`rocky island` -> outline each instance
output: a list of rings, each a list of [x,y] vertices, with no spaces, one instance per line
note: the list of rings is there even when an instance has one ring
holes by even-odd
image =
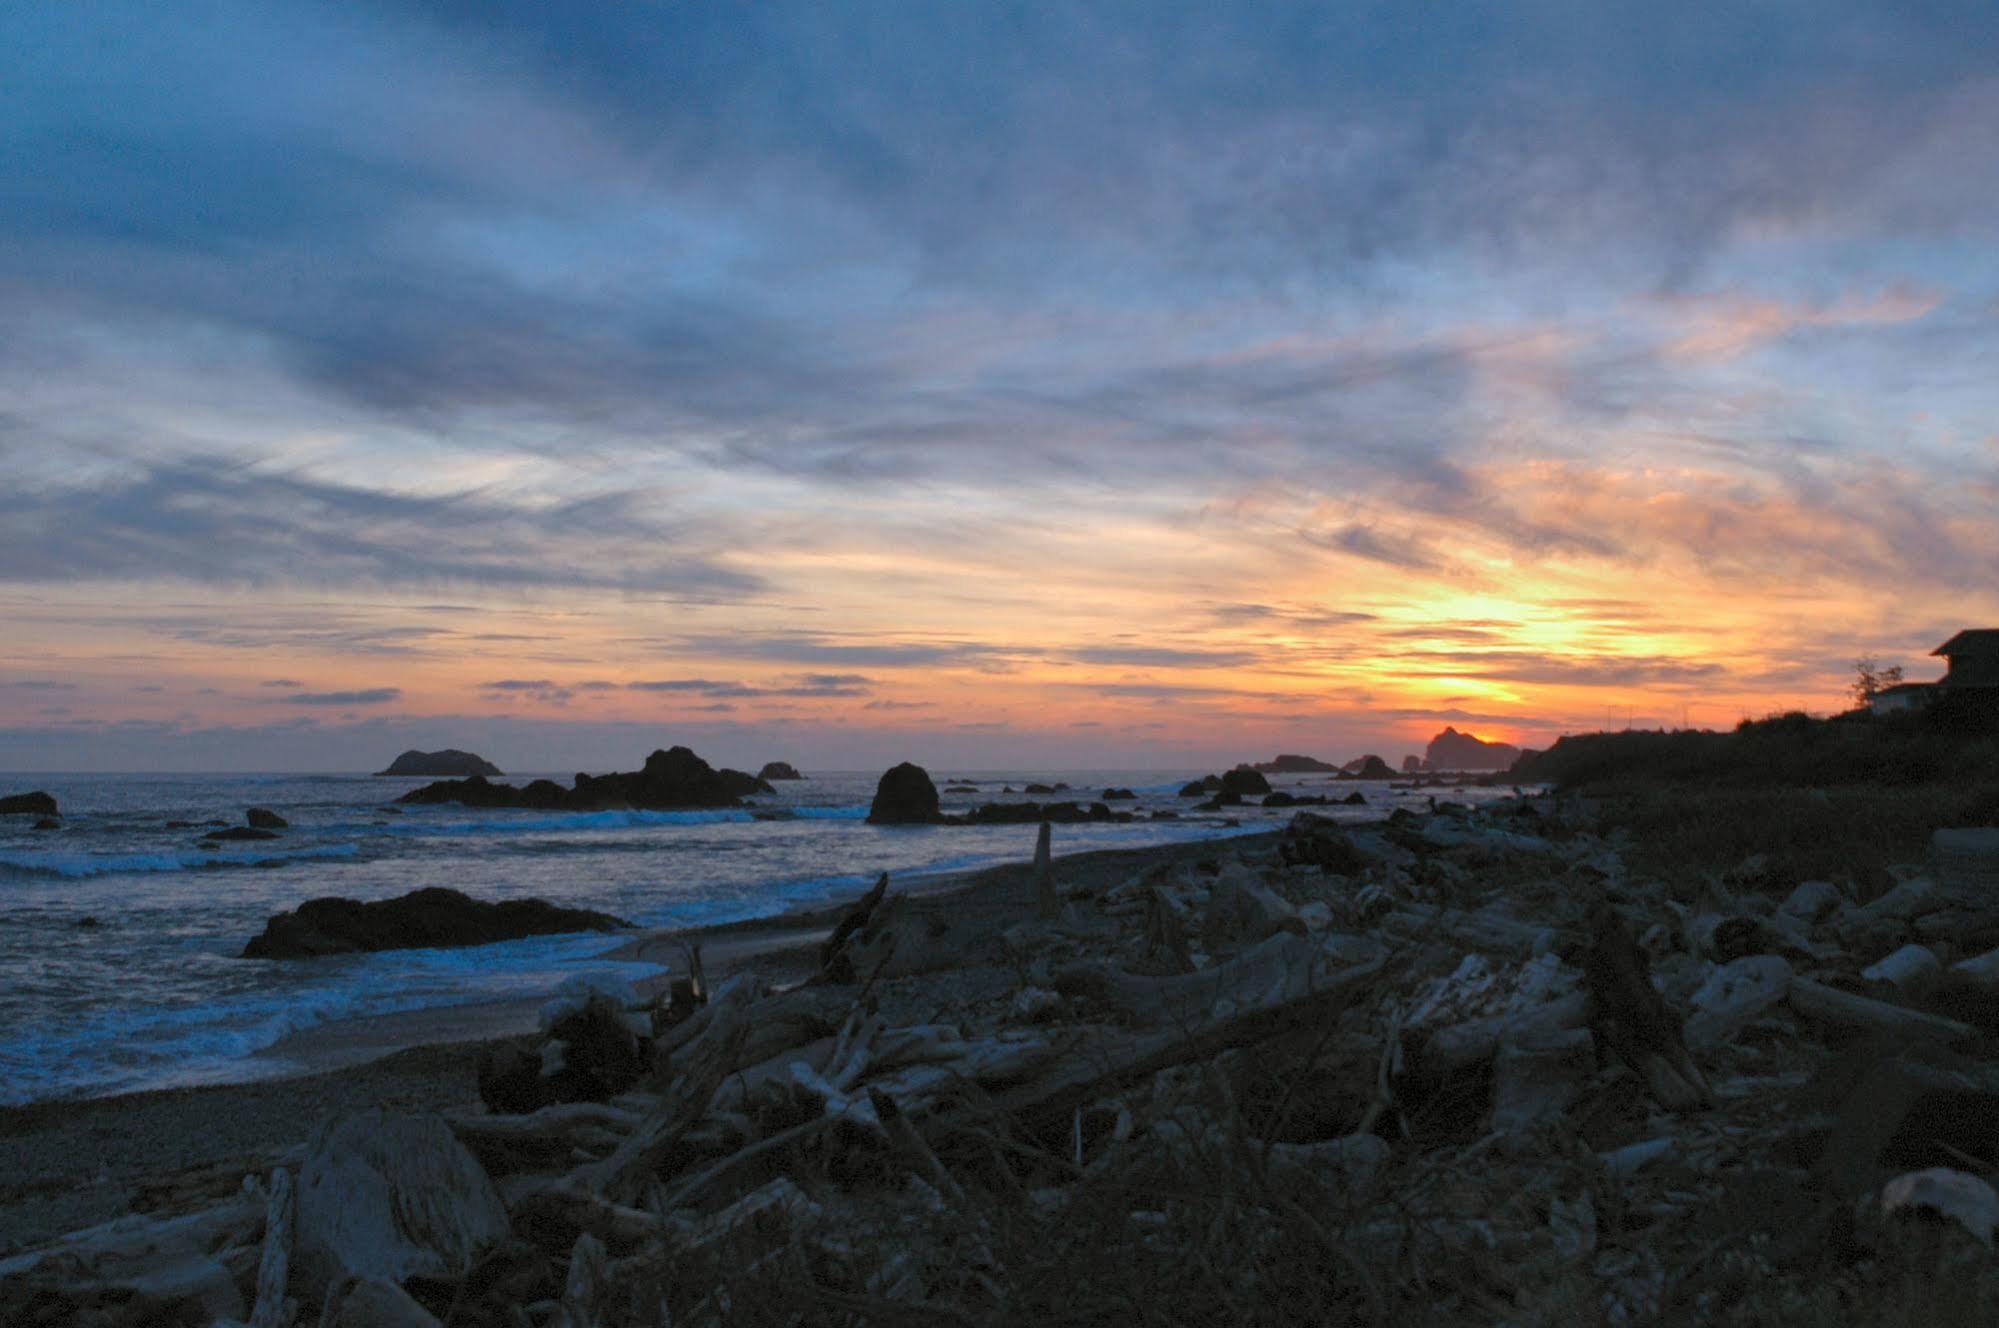
[[[395,759],[388,768],[376,773],[378,777],[425,777],[429,778],[500,777],[504,772],[490,762],[473,753],[452,749],[427,752],[412,749],[404,752]]]
[[[462,947],[542,935],[628,929],[632,924],[611,915],[589,910],[559,907],[537,898],[484,902],[447,888],[427,888],[393,899],[365,902],[339,897],[319,897],[269,919],[263,932],[247,944],[240,957],[255,959],[285,959],[397,949]]]
[[[806,779],[792,764],[782,761],[773,761],[765,764],[759,772],[759,778],[768,781],[800,781]]]
[[[407,804],[460,804],[473,807],[587,811],[628,808],[649,810],[739,807],[742,797],[775,791],[768,782],[758,776],[731,769],[716,770],[687,747],[653,751],[640,771],[594,776],[579,773],[568,790],[552,780],[536,780],[524,786],[489,783],[484,777],[442,781],[413,790],[396,801]]]

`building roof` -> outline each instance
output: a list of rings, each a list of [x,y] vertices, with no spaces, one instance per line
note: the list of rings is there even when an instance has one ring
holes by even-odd
[[[1931,653],[1936,656],[1971,655],[1990,655],[1999,654],[1999,628],[1989,629],[1967,629],[1959,632]]]
[[[1938,684],[1927,682],[1908,682],[1894,685],[1881,689],[1873,694],[1873,699],[1907,694],[1932,690]]]

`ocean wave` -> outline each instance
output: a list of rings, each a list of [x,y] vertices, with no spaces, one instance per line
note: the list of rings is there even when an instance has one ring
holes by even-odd
[[[126,854],[97,854],[42,852],[0,853],[0,878],[9,875],[41,877],[86,878],[113,874],[178,872],[260,866],[288,861],[355,857],[359,847],[352,843],[313,846],[294,849],[235,852],[196,850]]]

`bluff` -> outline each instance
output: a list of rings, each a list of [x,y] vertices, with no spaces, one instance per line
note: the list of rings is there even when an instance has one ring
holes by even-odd
[[[726,808],[738,806],[743,795],[775,792],[767,782],[757,776],[731,769],[716,770],[685,746],[652,752],[641,771],[595,776],[578,774],[570,790],[551,780],[536,780],[523,787],[490,783],[482,777],[437,782],[409,792],[396,801],[412,804],[460,803],[466,806],[563,810]]]
[[[1486,741],[1448,726],[1428,744],[1424,766],[1429,771],[1506,770],[1520,757],[1520,749],[1510,744]]]
[[[406,751],[396,758],[387,769],[377,772],[378,777],[411,776],[434,778],[483,777],[498,777],[505,773],[496,766],[475,754],[455,749],[426,752],[413,749]]]

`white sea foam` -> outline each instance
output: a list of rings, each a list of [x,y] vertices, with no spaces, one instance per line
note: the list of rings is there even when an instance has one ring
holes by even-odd
[[[85,878],[117,874],[147,874],[263,866],[280,862],[354,857],[358,852],[357,844],[346,843],[273,850],[222,851],[201,849],[152,853],[77,853],[26,851],[0,852],[0,879],[9,874],[45,877]]]

